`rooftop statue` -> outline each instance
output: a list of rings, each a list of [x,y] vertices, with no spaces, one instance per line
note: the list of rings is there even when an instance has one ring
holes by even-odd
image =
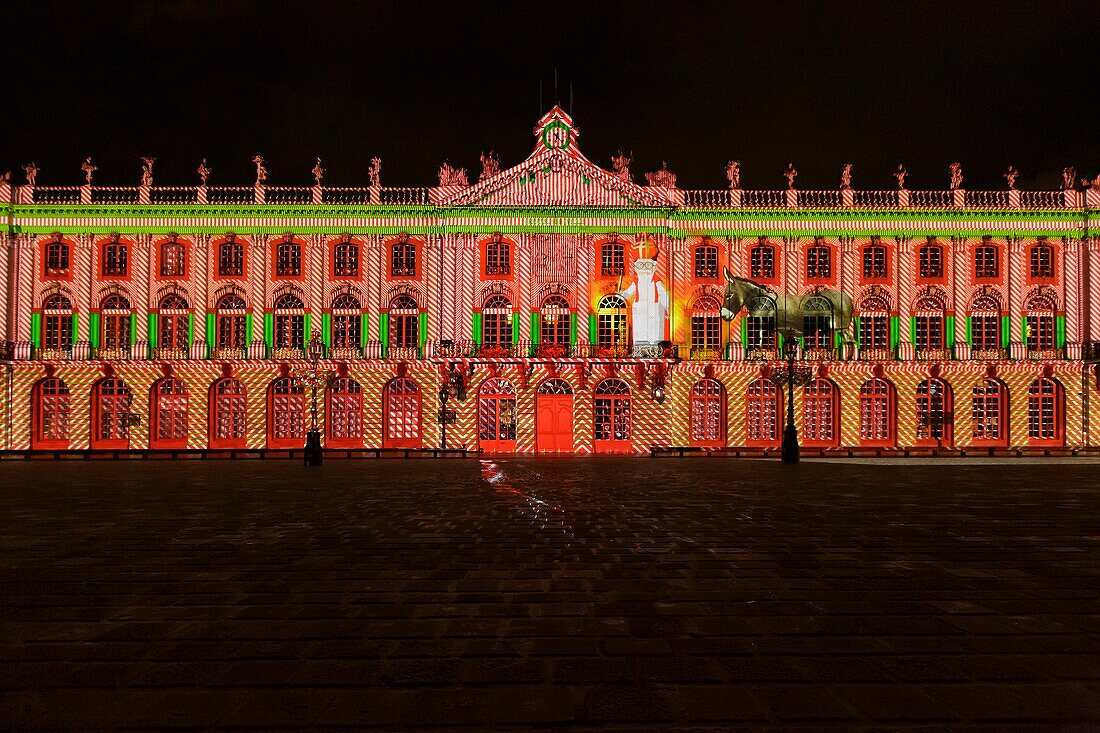
[[[201,186],[206,186],[208,177],[212,173],[212,169],[208,167],[206,159],[204,157],[197,170],[199,177],[200,175]]]
[[[616,177],[622,181],[627,183],[631,182],[630,166],[633,161],[632,154],[628,156],[623,154],[621,150],[616,155],[612,157],[613,171]]]
[[[908,174],[907,170],[903,164],[899,163],[893,175],[896,178],[899,190],[906,190],[905,185],[905,180]]]
[[[267,178],[267,171],[264,159],[261,155],[256,155],[252,160],[256,167],[256,185],[261,185],[265,183]]]
[[[1062,173],[1062,190],[1073,190],[1075,186],[1076,171],[1075,167],[1064,167]]]
[[[962,189],[963,176],[961,164],[957,162],[952,162],[949,167],[950,173],[950,190]]]
[[[315,179],[315,185],[320,187],[325,171],[321,164],[321,159],[318,157],[314,166],[311,172]]]
[[[482,168],[481,173],[479,177],[479,181],[483,181],[500,173],[500,162],[494,151],[490,151],[487,156],[483,151],[480,156],[480,160]]]
[[[382,161],[380,157],[375,156],[371,158],[370,164],[368,168],[368,174],[371,187],[377,188],[380,187],[380,174]]]
[[[1016,181],[1019,175],[1018,171],[1015,167],[1010,165],[1007,170],[1002,176],[1006,181],[1009,190],[1016,190]]]
[[[845,163],[842,169],[840,180],[840,190],[844,191],[851,190],[851,172],[853,167],[853,163]]]
[[[23,166],[23,168],[28,186],[33,187],[35,186],[37,173],[41,170],[33,161],[30,164]]]
[[[662,167],[659,171],[645,173],[647,185],[652,186],[670,189],[676,188],[676,175],[669,170],[665,161],[662,161]]]
[[[439,187],[454,186],[468,186],[467,174],[465,169],[461,169],[453,167],[445,161],[441,166],[438,173]]]
[[[1091,181],[1083,178],[1081,182],[1083,186],[1087,186],[1091,191],[1096,191],[1100,192],[1100,173],[1098,173],[1096,177]]]
[[[787,188],[793,190],[795,187],[795,180],[798,175],[798,171],[794,168],[793,162],[788,164],[787,168],[783,175],[787,180]]]
[[[153,169],[156,159],[155,157],[142,157],[142,171],[141,186],[145,187],[149,187],[153,185]]]
[[[88,186],[92,185],[93,175],[97,168],[92,162],[91,156],[87,156],[81,167],[85,174],[86,182]]]
[[[729,183],[729,189],[733,190],[737,190],[741,188],[740,178],[741,170],[741,161],[728,161],[726,169],[726,176]]]

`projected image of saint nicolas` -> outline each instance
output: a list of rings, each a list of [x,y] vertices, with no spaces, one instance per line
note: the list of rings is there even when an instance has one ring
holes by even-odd
[[[633,297],[632,312],[632,335],[634,344],[656,344],[665,339],[666,326],[669,316],[669,295],[663,283],[657,275],[659,250],[651,240],[646,239],[635,245],[636,257],[633,263],[634,281],[630,286],[616,293],[623,300]]]

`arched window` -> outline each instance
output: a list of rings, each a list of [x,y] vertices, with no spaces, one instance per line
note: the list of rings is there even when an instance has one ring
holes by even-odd
[[[921,352],[936,351],[945,349],[945,311],[943,303],[934,297],[926,297],[919,300],[916,305],[915,324],[916,328],[915,339],[916,351]]]
[[[608,295],[600,299],[597,309],[597,346],[605,348],[625,347],[629,342],[627,315],[627,306],[623,299],[615,295]]]
[[[779,416],[781,412],[779,391],[770,379],[758,378],[749,384],[747,392],[747,444],[755,446],[775,444],[779,439]]]
[[[882,378],[874,378],[864,383],[860,389],[860,438],[862,444],[874,446],[891,446],[894,442],[894,403],[895,405],[893,386]]]
[[[113,241],[104,245],[103,249],[102,270],[102,277],[109,278],[126,277],[128,272],[128,245],[118,241]]]
[[[763,240],[761,240],[750,249],[750,277],[754,279],[771,279],[775,278],[775,247],[767,243]]]
[[[363,439],[362,388],[358,382],[349,378],[335,379],[329,389],[328,401],[329,413],[327,422],[328,430],[328,444],[338,447],[352,447],[360,445]]]
[[[297,277],[302,275],[302,249],[300,245],[292,240],[287,240],[276,244],[276,276],[285,277]]]
[[[765,350],[777,348],[776,303],[774,298],[766,296],[758,296],[748,304],[746,320],[746,348],[750,350]]]
[[[391,301],[388,313],[390,346],[394,348],[410,349],[419,347],[419,318],[420,312],[417,302],[411,297],[407,295],[399,295]]]
[[[116,294],[106,297],[101,304],[101,348],[110,351],[122,351],[129,348],[131,339],[131,313],[129,301],[121,295]]]
[[[540,346],[558,347],[565,348],[570,345],[571,313],[568,301],[560,295],[551,295],[543,302],[540,315]]]
[[[168,241],[160,245],[160,277],[184,277],[186,270],[186,249],[184,244],[174,241]]]
[[[889,304],[881,297],[870,296],[863,299],[860,305],[857,334],[861,351],[874,351],[885,352],[890,348],[889,335]]]
[[[160,349],[174,350],[187,349],[189,340],[188,336],[190,325],[190,308],[188,302],[182,297],[176,294],[169,294],[161,300],[159,311],[158,345]]]
[[[45,273],[48,276],[63,276],[69,274],[70,266],[70,246],[62,240],[58,239],[46,244]]]
[[[347,292],[334,297],[332,304],[332,344],[334,348],[349,349],[358,349],[362,342],[362,327],[361,306],[359,300]]]
[[[594,441],[594,451],[599,452],[629,452],[632,428],[631,403],[630,389],[624,381],[619,379],[605,379],[597,385],[594,391],[593,431]]]
[[[937,244],[931,238],[926,243],[919,248],[918,254],[919,262],[919,277],[923,279],[934,279],[943,278],[944,267],[943,247]]]
[[[863,248],[863,279],[884,279],[888,278],[888,256],[887,247],[877,242],[868,245]]]
[[[288,293],[279,297],[274,303],[275,347],[285,349],[301,349],[304,345],[304,307],[302,301],[294,295]]]
[[[278,448],[293,448],[302,447],[305,437],[305,401],[303,384],[293,377],[282,377],[273,381],[269,389],[268,401],[269,405],[268,442],[269,447]]]
[[[357,277],[359,274],[359,244],[349,241],[337,243],[334,249],[334,269],[333,273],[335,277]]]
[[[46,378],[37,383],[34,391],[32,413],[32,449],[65,449],[69,447],[70,392],[64,381],[58,378]]]
[[[1007,391],[1003,383],[996,379],[986,378],[972,390],[972,441],[975,446],[1001,446],[1008,444],[1008,418]]]
[[[1000,304],[997,299],[989,295],[980,295],[971,303],[970,328],[972,349],[980,353],[972,355],[980,359],[983,355],[990,356],[997,356],[997,351],[1001,346],[1001,319]]]
[[[806,299],[802,304],[803,332],[806,349],[831,349],[833,345],[832,326],[833,320],[832,305],[827,298],[820,296],[813,296]]]
[[[720,381],[710,378],[697,381],[692,387],[690,401],[690,437],[692,445],[711,447],[724,446],[726,441],[725,410],[726,392]]]
[[[482,311],[483,318],[482,325],[482,346],[489,348],[510,349],[512,345],[513,327],[513,314],[511,302],[505,296],[499,295],[490,296],[485,302]]]
[[[713,279],[719,277],[718,261],[719,251],[717,246],[709,244],[699,244],[694,251],[694,273],[696,278],[707,279]]]
[[[178,378],[167,377],[155,383],[153,389],[152,422],[151,436],[154,447],[167,448],[186,448],[188,431],[188,393],[184,382]]]
[[[408,240],[395,242],[391,246],[391,277],[417,277],[416,245]]]
[[[601,277],[613,277],[625,274],[625,264],[624,245],[617,241],[608,241],[601,244],[600,251],[601,273]]]
[[[836,386],[831,380],[824,378],[817,378],[805,385],[803,392],[803,436],[806,446],[823,447],[834,447],[839,444],[839,432],[838,391]]]
[[[129,447],[129,437],[132,396],[129,386],[121,379],[113,378],[106,378],[95,384],[92,391],[92,425],[91,447],[95,449],[124,449]]]
[[[919,383],[916,392],[917,413],[916,418],[916,439],[918,445],[926,445],[939,446],[952,443],[953,431],[953,409],[951,387],[941,379],[926,379]]]
[[[480,450],[488,452],[510,452],[515,450],[516,430],[516,396],[514,386],[507,380],[498,378],[485,380],[479,389],[478,402],[478,436]]]
[[[240,381],[231,377],[226,377],[216,382],[212,390],[212,401],[210,433],[211,448],[246,448],[247,432],[247,408],[245,388]]]
[[[810,246],[806,251],[806,277],[808,280],[813,279],[827,279],[831,278],[831,248],[823,243],[823,241],[819,238],[814,245]]]
[[[1036,295],[1028,299],[1026,321],[1026,345],[1029,352],[1047,352],[1051,357],[1056,345],[1055,335],[1056,307],[1053,300],[1043,295]]]
[[[691,316],[691,354],[694,358],[717,359],[721,357],[721,320],[719,314],[720,307],[718,301],[711,297],[700,297],[693,304]]]
[[[1062,385],[1054,379],[1042,377],[1035,380],[1030,384],[1028,392],[1028,430],[1029,442],[1034,445],[1061,445],[1064,441],[1064,395]]]
[[[247,347],[247,335],[246,328],[247,322],[246,305],[243,299],[234,294],[227,294],[218,301],[215,314],[216,326],[216,344],[219,349],[229,349],[242,350]]]
[[[499,276],[506,276],[511,274],[511,250],[509,242],[502,240],[489,241],[486,247],[486,255],[485,274],[490,277]]]
[[[978,279],[995,279],[999,278],[999,250],[997,246],[991,243],[991,239],[987,237],[984,244],[974,248],[974,276]]]
[[[57,293],[47,297],[43,303],[43,348],[53,350],[66,350],[71,348],[73,343],[73,311],[71,301],[63,295]]]
[[[1030,276],[1034,279],[1049,279],[1054,277],[1054,248],[1044,240],[1040,240],[1040,242],[1030,248],[1029,256],[1030,266]]]
[[[218,250],[218,277],[227,277],[244,276],[244,246],[235,240],[220,243]]]
[[[384,407],[383,446],[389,448],[408,448],[419,447],[421,440],[421,393],[417,384],[409,378],[399,378],[391,379],[384,389]]]

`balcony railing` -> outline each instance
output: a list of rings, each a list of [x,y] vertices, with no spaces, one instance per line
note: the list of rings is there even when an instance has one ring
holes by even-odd
[[[165,360],[180,360],[189,359],[188,348],[183,347],[165,348],[159,347],[152,350],[151,358]]]
[[[939,361],[951,359],[951,350],[946,348],[919,348],[914,351],[916,360],[921,361]]]
[[[886,361],[894,359],[894,353],[892,349],[882,348],[858,348],[858,359],[861,361]]]
[[[1064,358],[1065,352],[1065,348],[1053,348],[1049,349],[1027,349],[1027,358],[1032,361],[1060,360]]]
[[[101,347],[93,349],[92,358],[109,361],[112,360],[127,360],[131,358],[131,349],[129,345],[120,347]]]
[[[34,360],[48,361],[71,360],[73,350],[71,346],[66,348],[39,348],[34,351]]]
[[[971,360],[1002,360],[1008,358],[1008,349],[997,347],[995,348],[971,348],[970,355]]]
[[[713,361],[722,359],[723,349],[719,348],[705,347],[700,347],[692,346],[689,351],[689,360],[694,361]]]
[[[744,361],[768,361],[780,359],[780,352],[778,348],[774,347],[764,348],[755,347],[745,348],[744,357]]]

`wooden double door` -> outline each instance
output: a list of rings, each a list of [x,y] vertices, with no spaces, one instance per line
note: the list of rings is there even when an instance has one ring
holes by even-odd
[[[573,422],[573,405],[574,397],[572,389],[566,381],[559,379],[549,379],[541,385],[536,396],[536,451],[543,452],[572,453],[574,449]]]

